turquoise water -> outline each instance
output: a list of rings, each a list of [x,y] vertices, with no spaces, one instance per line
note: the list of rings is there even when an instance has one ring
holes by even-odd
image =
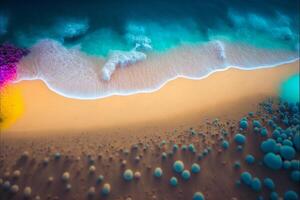
[[[208,1],[190,0],[128,0],[91,0],[87,3],[77,0],[70,1],[66,0],[29,0],[25,1],[13,0],[2,0],[0,8],[0,43],[7,42],[30,49],[31,53],[20,64],[18,71],[18,80],[26,80],[39,79],[44,81],[50,89],[62,95],[74,98],[93,99],[117,94],[125,95],[135,93],[153,91],[159,88],[170,80],[179,77],[198,79],[205,77],[214,72],[232,67],[249,70],[265,67],[271,67],[284,63],[290,62],[299,58],[299,0],[253,0],[249,1],[229,0],[212,0]]]
[[[284,100],[292,103],[296,103],[299,102],[299,84],[300,86],[299,74],[295,74],[291,76],[288,79],[283,82],[282,83],[280,87],[280,97]]]
[[[42,1],[30,0],[25,3],[15,0],[3,1],[0,11],[0,41],[9,41],[28,48],[35,44],[41,39],[50,38],[60,42],[67,47],[79,46],[82,51],[92,55],[96,55],[106,57],[111,50],[131,50],[137,41],[149,40],[153,51],[163,52],[184,44],[206,43],[217,38],[221,38],[234,42],[241,42],[259,47],[272,49],[277,48],[298,51],[299,47],[299,13],[297,9],[300,3],[296,0],[281,1],[277,0],[269,0],[265,1],[255,0],[250,1],[220,0],[203,1],[189,0],[185,2],[165,0],[141,1],[133,0],[124,2],[119,0],[111,1],[104,0],[96,1],[91,1],[87,4],[83,4],[79,1],[48,1]]]

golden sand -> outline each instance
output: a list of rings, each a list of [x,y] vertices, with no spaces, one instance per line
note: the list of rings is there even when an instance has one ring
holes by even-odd
[[[277,95],[278,87],[282,80],[294,73],[299,72],[299,61],[293,63],[266,69],[262,69],[247,71],[235,69],[231,69],[221,72],[217,72],[201,80],[192,80],[181,78],[172,81],[168,83],[158,91],[151,93],[138,94],[126,96],[114,96],[102,99],[94,100],[81,100],[66,98],[50,91],[42,81],[23,81],[14,85],[21,90],[23,96],[25,111],[16,123],[6,130],[2,131],[5,136],[24,136],[58,134],[69,134],[77,132],[100,131],[111,131],[123,129],[128,131],[141,130],[146,127],[154,127],[164,129],[172,128],[182,125],[189,125],[197,121],[215,117],[236,119],[246,113],[255,109],[258,103],[268,97]]]

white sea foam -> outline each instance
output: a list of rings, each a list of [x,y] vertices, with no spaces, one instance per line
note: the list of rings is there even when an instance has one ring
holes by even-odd
[[[54,23],[53,28],[53,29],[58,36],[59,37],[66,38],[70,38],[77,37],[84,34],[88,31],[89,27],[89,23],[88,19],[80,19],[64,18],[60,18]]]
[[[102,69],[102,78],[107,81],[110,80],[111,76],[118,66],[123,67],[127,67],[125,66],[131,65],[139,61],[145,60],[147,56],[146,55],[145,53],[137,51],[134,49],[128,52],[124,51],[115,51],[111,52],[110,56],[109,56],[108,60],[104,65]]]
[[[131,62],[141,57],[145,58],[142,54],[137,55],[127,52],[130,56],[124,58],[124,51],[114,59],[118,65],[126,66],[128,67],[117,67],[111,76],[109,81],[103,80],[103,68],[106,64],[105,59],[89,56],[77,49],[68,49],[59,43],[52,40],[43,40],[31,48],[30,54],[22,59],[18,67],[18,81],[25,80],[39,79],[44,81],[50,89],[61,95],[72,98],[85,99],[92,99],[101,98],[113,95],[125,95],[137,93],[155,91],[167,82],[178,77],[184,77],[192,79],[200,79],[207,76],[212,73],[232,67],[249,70],[266,67],[271,67],[284,62],[288,62],[292,60],[299,59],[298,52],[267,49],[260,49],[242,44],[231,43],[224,41],[214,41],[201,45],[182,45],[181,47],[175,48],[165,53],[157,53],[151,52],[147,54],[147,59],[142,62]]]
[[[218,53],[220,59],[225,60],[226,58],[225,46],[224,45],[221,41],[217,40],[215,41],[214,41],[216,48],[217,53]]]

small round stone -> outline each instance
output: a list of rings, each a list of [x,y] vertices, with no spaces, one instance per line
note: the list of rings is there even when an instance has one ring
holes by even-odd
[[[134,173],[134,178],[136,179],[140,179],[141,177],[141,172],[137,171]]]
[[[184,163],[180,160],[178,160],[174,162],[173,166],[173,170],[178,173],[181,173],[184,169]]]
[[[53,182],[54,178],[51,176],[49,177],[48,178],[48,182],[49,184]]]
[[[163,172],[161,168],[160,167],[156,167],[158,168],[155,168],[154,172],[154,176],[157,178],[160,178],[163,174]]]
[[[21,173],[20,170],[15,170],[13,173],[13,178],[17,178],[16,179],[20,177]]]
[[[62,176],[62,180],[64,181],[68,181],[70,178],[70,173],[68,172],[64,172]]]
[[[131,181],[133,178],[133,171],[130,169],[126,169],[123,174],[123,177],[125,181]]]
[[[35,198],[35,200],[40,200],[41,199],[40,196],[37,195]]]
[[[66,186],[66,190],[69,191],[71,190],[72,186],[71,184],[67,184]]]
[[[260,178],[259,180],[256,176],[252,181],[251,183],[251,187],[254,191],[259,192],[257,191],[261,191],[261,183]]]
[[[178,181],[176,177],[173,176],[170,180],[169,182],[171,186],[176,187],[178,185]]]
[[[244,172],[240,175],[242,176],[240,177],[242,182],[246,184],[247,185],[251,185],[252,181],[252,175],[248,172]]]
[[[95,172],[96,168],[94,165],[91,165],[89,168],[89,173],[92,174]]]
[[[241,145],[245,143],[246,141],[246,137],[243,135],[239,133],[235,135],[234,140],[237,144]]]
[[[290,190],[286,192],[285,192],[284,196],[284,200],[298,200],[298,195],[295,191],[291,190]]]
[[[5,190],[9,190],[11,185],[9,181],[5,181],[2,186],[3,186],[4,191]]]
[[[239,161],[235,161],[234,166],[235,169],[240,169],[241,165]]]
[[[245,159],[246,163],[249,164],[253,164],[255,161],[255,159],[253,155],[249,154],[248,154]]]
[[[291,179],[295,182],[298,182],[299,184],[300,180],[300,171],[298,170],[293,170],[291,173],[291,177],[290,175]]]
[[[102,188],[101,190],[101,194],[105,196],[109,194],[111,190],[111,187],[109,183],[105,183]]]
[[[88,190],[88,196],[94,196],[95,194],[95,187],[90,187]]]
[[[271,152],[276,153],[276,141],[273,139],[270,138],[262,142],[260,146],[261,150],[265,153],[267,153]]]
[[[191,172],[194,173],[199,173],[201,169],[199,164],[195,163],[193,163],[191,167]]]
[[[55,160],[59,160],[61,156],[62,155],[58,152],[56,152],[54,156],[55,158]]]
[[[229,142],[227,140],[223,140],[221,144],[222,148],[224,149],[228,149],[229,147]]]
[[[263,182],[265,187],[272,191],[275,190],[275,185],[272,179],[270,178],[265,178]]]
[[[266,128],[262,128],[260,131],[260,135],[264,137],[268,136],[268,130]]]
[[[205,199],[204,195],[200,192],[196,192],[195,194],[194,192],[193,199],[194,200],[205,200]]]
[[[242,119],[239,124],[240,128],[245,129],[247,129],[248,125],[248,123],[246,119]]]
[[[97,181],[95,182],[100,183],[104,180],[104,176],[103,175],[99,175],[97,178]]]
[[[185,170],[181,173],[181,177],[185,180],[189,180],[191,176],[191,175],[189,170]]]
[[[273,192],[270,193],[270,200],[279,200],[279,196],[278,193],[273,191]]]
[[[162,159],[166,159],[167,158],[167,154],[168,153],[164,152],[162,154]]]
[[[265,155],[263,160],[265,165],[271,169],[275,170],[279,170],[282,166],[282,160],[280,156],[275,154],[271,152]]]
[[[286,145],[284,145],[280,147],[280,154],[283,158],[287,160],[291,160],[295,157],[296,153],[295,149],[293,147]]]
[[[19,186],[17,185],[12,185],[11,187],[11,191],[14,195],[15,194],[19,191]]]
[[[27,198],[29,198],[31,195],[32,191],[31,187],[25,187],[23,193],[24,193],[24,197]]]

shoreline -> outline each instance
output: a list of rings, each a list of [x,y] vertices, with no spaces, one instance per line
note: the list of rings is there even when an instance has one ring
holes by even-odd
[[[200,80],[220,71],[225,71],[231,68],[235,68],[245,70],[252,70],[277,66],[294,62],[299,60],[299,56],[294,51],[285,51],[260,49],[242,44],[237,45],[229,42],[215,40],[204,45],[184,45],[180,48],[176,48],[164,53],[150,53],[146,60],[132,64],[128,67],[116,67],[110,81],[106,81],[102,79],[102,67],[105,63],[104,59],[93,57],[78,51],[73,51],[66,49],[61,45],[50,40],[45,40],[31,49],[31,53],[19,62],[17,82],[23,80],[40,80],[44,82],[49,89],[62,96],[69,98],[88,100],[92,100],[104,98],[117,95],[123,96],[141,93],[155,92],[169,82],[178,78],[185,78],[193,80]]]
[[[71,134],[91,132],[100,132],[111,133],[126,130],[134,134],[138,134],[138,132],[147,128],[150,133],[153,129],[169,131],[179,126],[187,127],[198,121],[203,121],[220,117],[225,117],[229,119],[237,119],[246,113],[256,108],[256,104],[264,100],[265,98],[277,96],[277,89],[281,81],[293,74],[299,72],[299,61],[282,65],[276,67],[253,70],[243,70],[231,68],[225,71],[214,73],[208,77],[200,80],[193,80],[181,78],[171,81],[159,90],[155,92],[151,93],[136,94],[127,96],[114,96],[102,99],[94,100],[81,100],[65,98],[49,90],[45,84],[41,81],[25,81],[14,84],[22,91],[26,111],[15,124],[8,129],[3,131],[3,136],[6,137],[48,136],[62,133],[66,135]],[[38,96],[32,95],[32,91],[36,91]],[[57,116],[57,110],[61,111]],[[232,91],[232,95],[227,94]],[[264,79],[267,75],[268,79]]]

